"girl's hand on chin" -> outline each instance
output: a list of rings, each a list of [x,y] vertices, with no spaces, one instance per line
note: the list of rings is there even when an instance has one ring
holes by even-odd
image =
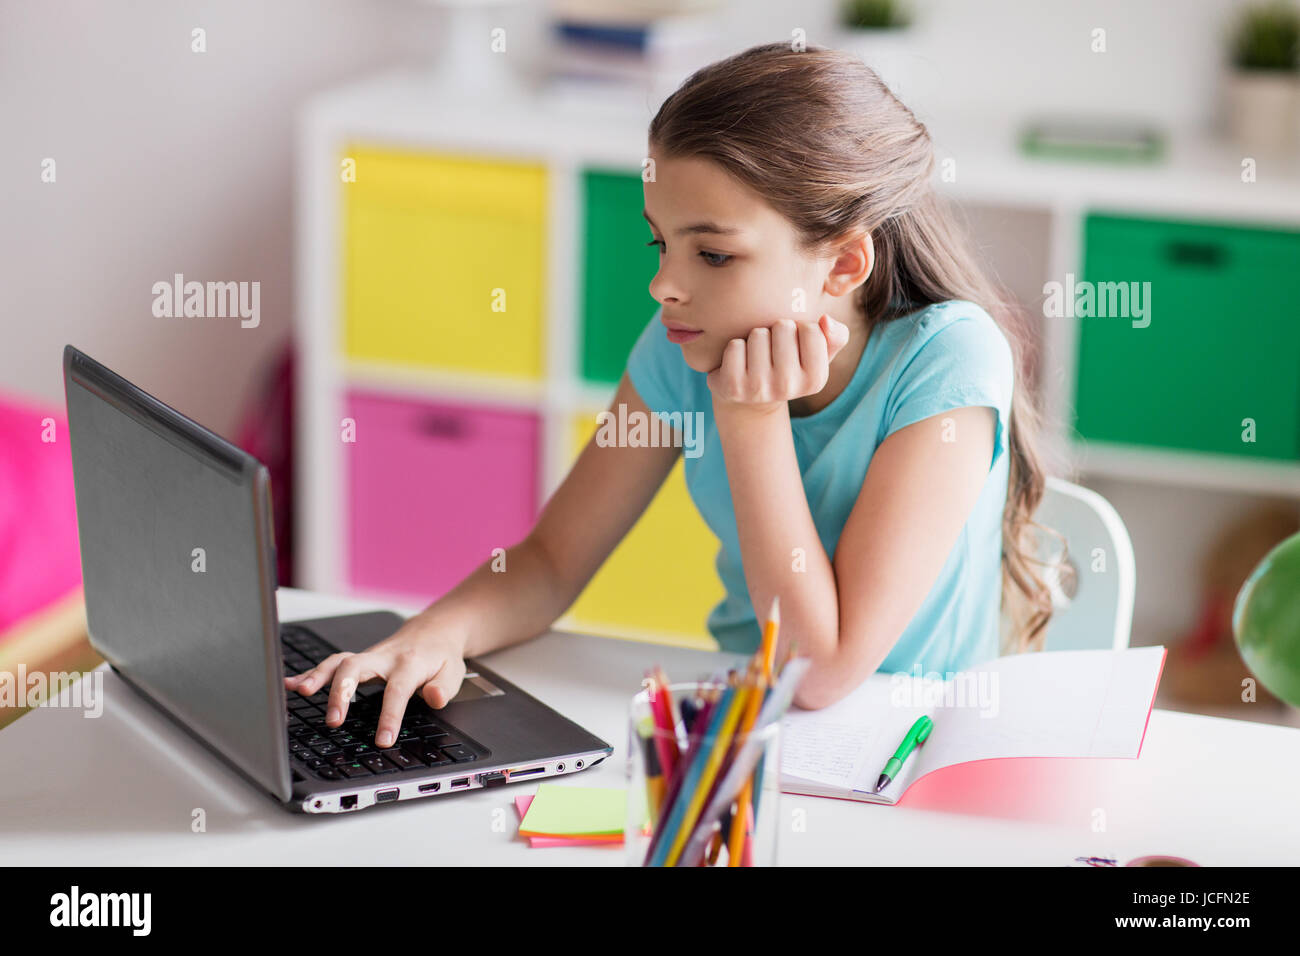
[[[725,346],[720,366],[706,376],[715,403],[761,411],[773,411],[782,407],[789,401],[819,392],[828,381],[830,362],[847,343],[849,336],[848,327],[824,313],[817,321],[778,320],[771,328],[757,327],[744,338],[733,338]]]

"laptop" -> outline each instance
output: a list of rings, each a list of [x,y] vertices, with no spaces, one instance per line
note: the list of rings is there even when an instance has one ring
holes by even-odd
[[[328,686],[309,698],[285,690],[283,676],[302,672],[332,653],[363,650],[394,632],[403,619],[392,611],[353,614],[281,624],[278,620],[276,566],[268,471],[255,459],[69,345],[64,349],[64,376],[90,644],[123,680],[285,808],[304,813],[335,813],[578,772],[598,764],[612,753],[612,747],[472,658],[459,693],[441,709],[430,708],[417,694],[409,700],[395,747],[378,749],[375,740],[384,683],[359,686],[342,727],[330,728],[323,722]]]

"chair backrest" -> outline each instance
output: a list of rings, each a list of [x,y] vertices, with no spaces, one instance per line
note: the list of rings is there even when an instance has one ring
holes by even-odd
[[[1033,520],[1063,535],[1073,575],[1056,575],[1051,568],[1043,569],[1044,579],[1053,592],[1054,612],[1047,629],[1044,650],[1096,649],[1103,648],[1125,649],[1129,646],[1134,603],[1136,572],[1133,547],[1125,525],[1113,506],[1096,492],[1055,477],[1047,477],[1045,493]],[[1059,555],[1060,543],[1050,535],[1042,535],[1043,550],[1053,556]]]

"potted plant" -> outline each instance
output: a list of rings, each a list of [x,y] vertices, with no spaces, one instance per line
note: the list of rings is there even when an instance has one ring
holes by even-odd
[[[1228,78],[1226,100],[1228,129],[1233,139],[1242,145],[1272,149],[1284,148],[1295,141],[1298,100],[1300,96],[1297,51],[1300,44],[1300,12],[1287,0],[1273,0],[1244,9],[1232,38],[1230,74]]]
[[[858,56],[880,76],[893,92],[910,105],[909,96],[914,93],[915,31],[909,6],[901,0],[842,0],[840,11],[841,36],[836,46]]]

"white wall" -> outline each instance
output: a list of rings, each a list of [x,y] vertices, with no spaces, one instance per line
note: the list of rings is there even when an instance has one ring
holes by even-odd
[[[394,63],[425,57],[438,45],[439,12],[419,0],[148,0],[144,2],[0,0],[0,386],[60,403],[59,352],[68,340],[145,384],[165,399],[222,432],[232,427],[252,377],[289,333],[292,313],[291,154],[295,111],[310,93]],[[925,119],[954,113],[1007,115],[1057,107],[1089,110],[1121,104],[1129,111],[1189,126],[1208,123],[1221,44],[1217,27],[1233,4],[1208,0],[1067,3],[1059,0],[917,0],[916,54],[936,66],[930,89],[919,88],[914,105]],[[199,280],[261,281],[262,323],[255,331],[221,319],[157,319],[151,315],[152,285],[177,273]],[[732,1],[728,37],[734,48],[787,36],[796,25],[807,30],[811,42],[833,42],[829,29],[837,2]],[[540,3],[527,12],[502,16],[517,28],[515,54],[526,61],[535,49]],[[1089,52],[1090,30],[1105,26],[1109,51],[1101,56]],[[207,53],[190,52],[190,31],[198,25],[207,30]],[[40,182],[40,163],[47,156],[57,160],[57,184]]]
[[[917,69],[916,89],[906,102],[925,120],[954,115],[1023,115],[1043,111],[1119,112],[1183,127],[1205,127],[1216,112],[1220,63],[1225,59],[1224,29],[1246,0],[996,0],[910,0],[916,13],[911,31],[917,63],[933,70]],[[806,29],[809,42],[831,46],[839,3],[793,3],[780,0],[754,0],[733,11],[736,47],[787,36],[795,26]],[[1091,51],[1092,30],[1106,30],[1106,53]]]
[[[291,320],[291,153],[296,110],[306,94],[382,67],[428,43],[419,31],[433,29],[433,10],[399,0],[242,0],[129,3],[62,0],[51,2],[0,2],[0,265],[0,387],[62,404],[60,349],[70,341],[221,432],[232,428],[253,374],[289,335]],[[261,325],[249,330],[228,319],[158,319],[151,314],[152,284],[178,272],[197,280],[261,281]],[[191,53],[190,32],[196,25],[207,30],[207,53]],[[43,158],[56,159],[57,183],[40,182]]]

